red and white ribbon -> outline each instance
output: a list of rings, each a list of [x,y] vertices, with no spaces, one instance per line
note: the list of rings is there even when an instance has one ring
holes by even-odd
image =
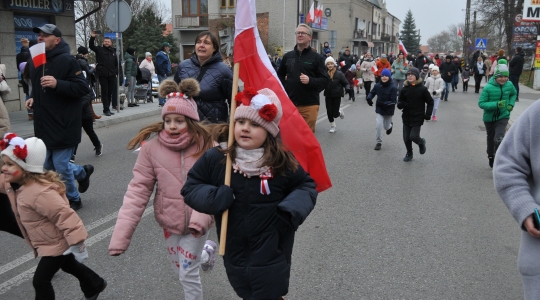
[[[268,179],[274,178],[270,170],[260,175],[261,180],[261,184],[260,189],[261,194],[265,195],[269,195],[270,194],[270,190],[268,182]]]

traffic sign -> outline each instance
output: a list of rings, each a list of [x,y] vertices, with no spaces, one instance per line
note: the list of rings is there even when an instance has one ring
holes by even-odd
[[[112,31],[117,32],[124,32],[129,26],[131,22],[132,16],[132,11],[130,7],[125,1],[116,0],[111,2],[108,6],[106,10],[106,21],[107,25]]]
[[[476,38],[475,46],[476,50],[486,50],[487,46],[487,39],[485,38]]]

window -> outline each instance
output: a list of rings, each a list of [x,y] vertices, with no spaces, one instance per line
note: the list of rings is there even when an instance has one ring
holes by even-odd
[[[183,16],[187,16],[194,15],[192,16],[203,15],[207,15],[208,13],[208,0],[182,0],[182,14]]]
[[[223,8],[234,8],[235,6],[235,0],[220,0],[220,7]]]

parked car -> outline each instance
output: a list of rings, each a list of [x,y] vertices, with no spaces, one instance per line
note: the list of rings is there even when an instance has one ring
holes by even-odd
[[[154,97],[158,97],[158,94],[159,82],[157,74],[155,74],[152,79],[152,96]]]

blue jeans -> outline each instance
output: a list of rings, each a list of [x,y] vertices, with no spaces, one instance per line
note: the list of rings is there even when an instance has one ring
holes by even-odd
[[[516,97],[519,97],[519,81],[520,75],[510,74],[509,77],[509,79],[513,84],[515,88],[517,93],[516,92]]]
[[[167,79],[169,77],[165,76],[162,76],[158,74],[158,80],[161,85],[161,82]],[[160,97],[158,98],[159,100],[159,105],[164,105],[166,101],[166,98],[162,98]],[[158,89],[159,91],[159,88]]]
[[[69,160],[74,150],[74,146],[69,148],[59,149],[47,149],[46,158],[44,164],[45,170],[55,171],[60,174],[66,186],[66,195],[69,201],[75,201],[79,199],[80,195],[75,180],[82,180],[86,177],[86,172],[83,167],[69,162]]]
[[[443,100],[447,100],[448,98],[450,86],[451,82],[444,82],[445,84],[445,86],[440,99]]]
[[[459,82],[459,73],[458,73],[454,75],[453,78],[452,83],[454,88],[455,87],[457,90],[457,86]]]

